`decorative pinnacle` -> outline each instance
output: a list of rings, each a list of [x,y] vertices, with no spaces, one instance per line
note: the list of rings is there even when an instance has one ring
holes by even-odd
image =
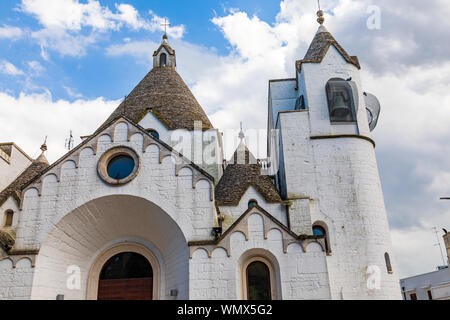
[[[40,149],[43,153],[47,151],[47,147],[46,143],[47,139],[47,135],[45,138],[45,140],[41,147],[40,148]]]
[[[243,131],[243,126],[241,121],[240,126],[241,129],[239,135],[239,140],[240,138],[241,142],[245,139],[245,135]]]
[[[324,16],[324,12],[323,10],[319,10],[317,13],[317,17],[318,17],[317,21],[320,25],[324,25],[323,24],[325,20]]]

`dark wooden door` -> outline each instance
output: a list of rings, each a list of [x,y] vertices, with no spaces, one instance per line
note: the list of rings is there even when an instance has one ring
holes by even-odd
[[[98,296],[98,300],[152,300],[153,282],[153,278],[142,278],[138,279],[129,279],[107,280],[99,280]]]

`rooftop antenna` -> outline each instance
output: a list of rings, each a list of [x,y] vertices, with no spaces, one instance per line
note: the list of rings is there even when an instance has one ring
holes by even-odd
[[[166,40],[168,39],[167,32],[167,27],[170,26],[171,26],[171,24],[167,22],[167,18],[163,19],[166,21],[162,24],[161,23],[161,27],[164,27],[164,32],[165,32],[163,36],[163,39]]]
[[[434,232],[436,235],[437,240],[437,244],[433,245],[435,246],[439,246],[440,251],[442,260],[443,261],[443,265],[446,265],[443,253],[441,244],[439,236],[439,232],[437,228],[438,227],[433,227]]]
[[[69,151],[71,151],[73,149],[74,143],[73,133],[71,129],[70,132],[70,136],[66,139],[65,144],[65,148]]]

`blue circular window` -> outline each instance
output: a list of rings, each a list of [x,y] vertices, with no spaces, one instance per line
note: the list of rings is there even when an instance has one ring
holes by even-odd
[[[110,178],[118,180],[124,179],[131,175],[134,170],[135,166],[135,162],[133,158],[127,155],[121,155],[115,157],[111,159],[108,165],[107,171]]]

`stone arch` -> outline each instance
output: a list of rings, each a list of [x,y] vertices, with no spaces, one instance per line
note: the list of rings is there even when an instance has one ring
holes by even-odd
[[[91,282],[96,263],[109,249],[132,244],[133,248],[141,248],[148,258],[153,268],[160,268],[160,280],[159,291],[153,295],[162,299],[170,299],[169,294],[165,288],[178,289],[180,299],[187,299],[189,295],[189,250],[185,235],[176,221],[172,219],[170,215],[158,206],[150,201],[139,197],[123,195],[112,195],[98,198],[83,205],[63,216],[55,225],[43,241],[37,258],[32,295],[32,299],[53,299],[59,294],[63,294],[67,300],[92,298]],[[74,290],[70,290],[66,287],[67,271],[69,266],[79,266],[81,274],[81,288]],[[52,278],[49,283],[48,273],[52,273]],[[165,277],[169,274],[176,275],[172,277]]]
[[[153,270],[153,299],[156,300],[160,299],[161,287],[161,269],[160,262],[154,253],[148,248],[143,245],[136,243],[118,243],[103,251],[96,259],[90,268],[86,296],[87,300],[97,300],[98,285],[101,271],[106,262],[111,258],[120,253],[131,252],[139,254],[146,258],[150,264]]]
[[[242,254],[238,261],[238,274],[240,275],[239,280],[238,288],[240,288],[238,295],[242,300],[247,300],[247,282],[246,269],[252,262],[259,261],[263,263],[268,267],[270,272],[271,294],[272,300],[282,300],[281,283],[281,279],[280,268],[277,257],[268,250],[257,248],[246,251]]]

